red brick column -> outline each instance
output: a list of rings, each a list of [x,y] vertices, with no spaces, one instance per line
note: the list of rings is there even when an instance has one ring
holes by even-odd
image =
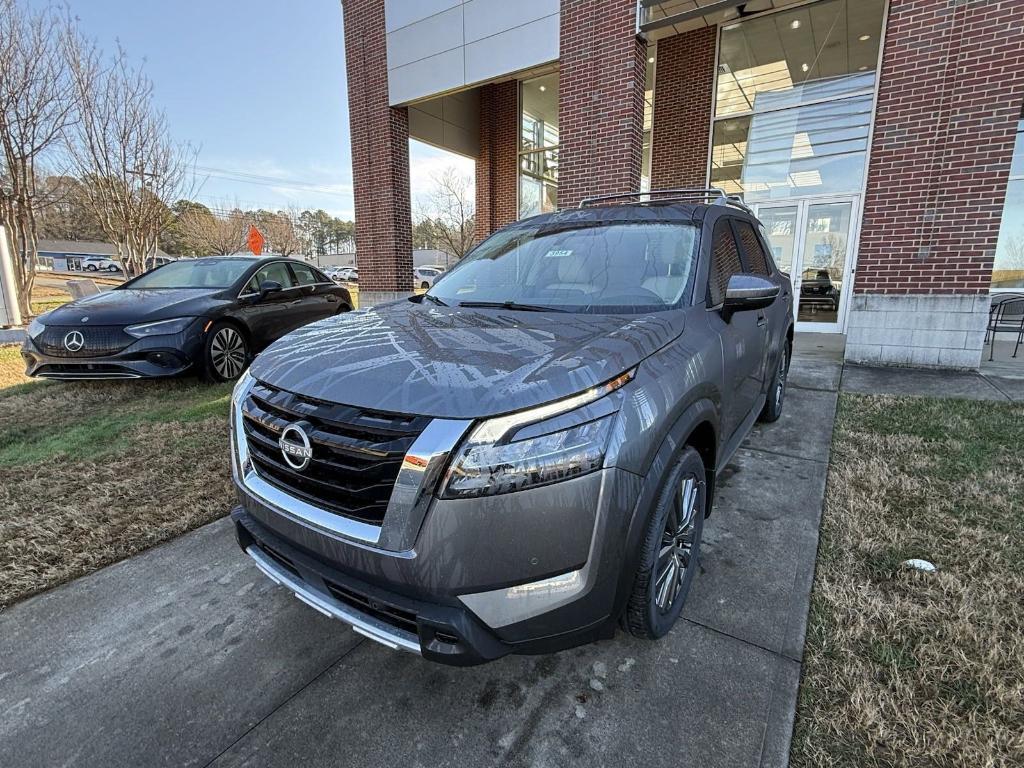
[[[357,262],[360,269],[361,305],[412,290],[412,251],[408,113],[406,109],[389,107],[384,6],[383,0],[343,0],[348,97],[349,101],[356,235]]]
[[[988,292],[1016,130],[1024,97],[1024,1],[892,0],[887,28],[855,284],[856,293],[893,294],[972,294]]]
[[[636,0],[561,0],[560,33],[560,86],[559,129],[560,135],[558,201],[560,208],[574,207],[583,197],[640,190],[644,98],[646,63],[646,43],[636,36]]]
[[[657,44],[653,111],[651,189],[681,187],[706,187],[710,127],[713,105],[717,27],[706,27],[661,40]]]
[[[476,162],[476,187],[475,240],[479,242],[501,227],[518,220],[518,81],[511,81],[482,86],[480,97],[480,153]]]

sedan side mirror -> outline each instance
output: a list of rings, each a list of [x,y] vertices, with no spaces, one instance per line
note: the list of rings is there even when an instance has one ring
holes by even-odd
[[[261,300],[266,298],[269,295],[280,291],[284,288],[278,281],[266,280],[260,283],[260,289],[259,296]]]
[[[781,291],[780,286],[761,276],[741,273],[731,276],[727,286],[725,299],[722,309],[723,318],[727,320],[736,312],[764,309],[774,303]]]

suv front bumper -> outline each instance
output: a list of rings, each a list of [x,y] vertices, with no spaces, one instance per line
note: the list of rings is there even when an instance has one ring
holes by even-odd
[[[629,472],[610,468],[569,481],[497,497],[452,501],[434,500],[411,551],[386,551],[316,530],[240,488],[241,505],[231,512],[240,546],[266,575],[315,609],[352,626],[359,633],[393,648],[419,653],[430,660],[457,665],[477,664],[511,653],[546,653],[612,636],[617,616],[614,607],[626,550],[627,534],[643,481]]]

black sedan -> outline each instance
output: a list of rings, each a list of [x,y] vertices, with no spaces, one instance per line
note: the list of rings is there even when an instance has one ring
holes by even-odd
[[[110,290],[66,304],[32,321],[22,352],[29,376],[62,379],[92,379],[166,377],[193,371],[214,382],[234,379],[241,374],[255,353],[285,334],[305,324],[352,309],[350,294],[313,266],[287,258],[215,257],[172,261]]]

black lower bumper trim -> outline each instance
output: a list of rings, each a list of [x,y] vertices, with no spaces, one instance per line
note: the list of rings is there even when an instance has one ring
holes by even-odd
[[[467,610],[453,606],[433,604],[399,595],[343,573],[292,545],[263,526],[240,507],[231,511],[239,544],[245,552],[255,546],[276,564],[308,585],[312,590],[338,601],[369,622],[384,623],[394,628],[395,634],[418,637],[421,655],[430,660],[457,666],[469,666],[483,663],[522,649],[501,642]]]

